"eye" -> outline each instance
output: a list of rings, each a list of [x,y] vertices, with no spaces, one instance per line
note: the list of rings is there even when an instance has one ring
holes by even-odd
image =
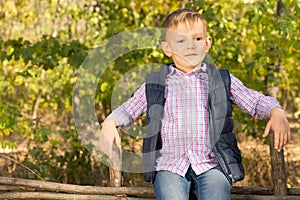
[[[179,39],[181,40],[177,40],[177,43],[183,43],[184,41],[184,39]]]
[[[197,37],[196,36],[195,41],[200,41],[204,39],[201,37]]]

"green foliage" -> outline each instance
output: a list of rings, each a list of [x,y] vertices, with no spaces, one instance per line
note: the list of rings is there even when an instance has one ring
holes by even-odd
[[[10,134],[17,130],[24,133],[24,134],[28,133],[27,122],[22,120],[21,107],[20,102],[13,98],[15,90],[14,86],[11,82],[7,80],[5,76],[1,75],[0,76],[0,91],[6,91],[2,93],[1,96],[2,101],[0,103],[0,147],[16,148],[16,144],[15,144],[11,141],[4,139],[10,136]]]
[[[42,128],[34,133],[34,138],[35,144],[33,148],[30,148],[29,153],[25,156],[24,164],[45,180],[57,182],[64,182],[76,184],[90,185],[97,182],[92,174],[93,168],[92,164],[93,160],[89,152],[81,143],[78,139],[77,131],[71,130],[67,132],[62,132],[58,135],[54,135],[48,130]],[[36,179],[35,174],[29,173],[24,178],[32,178]]]
[[[109,39],[122,31],[148,27],[159,27],[167,14],[183,6],[197,10],[206,18],[208,30],[213,39],[213,45],[208,56],[221,68],[227,68],[247,86],[266,94],[267,85],[279,85],[278,99],[283,106],[298,116],[300,111],[299,100],[300,50],[300,6],[297,1],[284,0],[285,6],[279,17],[276,12],[278,0],[255,1],[251,3],[230,0],[220,1],[178,1],[164,0],[150,1],[108,0],[98,1],[94,0],[44,1],[7,0],[0,2],[0,26],[0,90],[5,92],[0,92],[0,146],[17,147],[12,138],[12,134],[27,138],[34,142],[34,146],[29,146],[30,151],[24,162],[37,173],[48,180],[85,184],[92,184],[93,161],[91,155],[80,142],[74,128],[72,105],[73,89],[80,66],[90,52],[96,47],[110,46]],[[97,59],[107,66],[99,82],[96,94],[96,109],[100,123],[115,105],[111,102],[121,103],[135,90],[145,71],[137,71],[134,67],[157,63],[170,63],[169,59],[164,56],[158,45],[153,45],[153,49],[142,49],[129,52],[115,59],[113,63],[107,63],[108,57],[113,57],[116,50],[134,47],[135,43],[127,44],[128,40],[140,42],[125,33],[118,46],[110,49],[100,48],[100,50],[111,50],[104,56]],[[256,120],[234,106],[235,132],[261,138],[266,121]],[[122,141],[123,146],[128,146],[130,139],[139,140],[135,135]],[[275,65],[280,65],[282,69],[278,72],[273,69]],[[143,38],[145,43],[157,42]],[[269,74],[273,74],[273,79],[266,78]],[[36,178],[30,174],[26,177]]]
[[[61,42],[56,38],[48,36],[43,36],[39,42],[32,44],[28,41],[21,38],[14,40],[9,40],[6,42],[2,42],[3,50],[1,52],[3,59],[11,60],[18,60],[22,59],[26,67],[27,65],[32,66],[41,67],[46,70],[54,68],[59,65],[59,61],[67,58],[68,63],[74,68],[78,68],[86,57],[88,53],[86,46],[77,41],[65,42]]]

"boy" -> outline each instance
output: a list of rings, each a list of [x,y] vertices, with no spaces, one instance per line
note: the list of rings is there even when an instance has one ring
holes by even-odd
[[[153,165],[153,172],[145,173],[145,180],[152,182],[157,199],[166,200],[188,200],[190,192],[200,200],[225,200],[230,199],[230,189],[232,183],[243,179],[244,173],[241,163],[241,157],[232,131],[233,127],[230,102],[234,103],[258,119],[270,117],[263,136],[267,136],[271,128],[275,134],[275,147],[279,152],[290,139],[290,134],[288,122],[284,112],[276,100],[247,88],[234,76],[228,75],[230,85],[227,89],[223,77],[213,64],[202,62],[212,43],[212,38],[207,35],[206,22],[200,14],[194,11],[186,9],[179,9],[168,16],[163,23],[164,33],[164,40],[161,45],[165,55],[172,58],[174,64],[162,67],[161,72],[148,75],[146,83],[141,86],[130,99],[115,110],[102,124],[102,135],[108,142],[100,141],[102,150],[105,154],[110,155],[111,149],[110,145],[114,142],[121,148],[120,138],[116,127],[129,125],[142,114],[147,113],[147,138],[144,138],[143,147],[143,153],[156,152],[154,156],[144,159],[144,166]]]

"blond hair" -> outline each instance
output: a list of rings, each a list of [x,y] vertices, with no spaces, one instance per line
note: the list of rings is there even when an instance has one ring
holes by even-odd
[[[163,26],[161,26],[165,29],[168,29],[175,27],[180,23],[185,23],[189,26],[193,26],[194,22],[201,21],[203,22],[205,29],[205,35],[207,31],[206,28],[206,22],[203,16],[199,13],[193,10],[184,8],[183,9],[179,9],[167,16],[163,23]],[[164,32],[164,37],[166,34],[166,30]]]

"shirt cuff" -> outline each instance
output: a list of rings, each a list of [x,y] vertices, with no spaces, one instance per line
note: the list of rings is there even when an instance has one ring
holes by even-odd
[[[122,127],[130,125],[133,121],[129,115],[124,111],[117,110],[113,110],[111,114],[109,114],[107,118],[110,118],[115,120],[117,128],[118,127]]]
[[[277,100],[273,99],[275,100],[273,102],[269,104],[267,114],[268,112],[268,116],[270,119],[271,115],[271,110],[276,107],[283,109],[281,105],[279,104]]]

